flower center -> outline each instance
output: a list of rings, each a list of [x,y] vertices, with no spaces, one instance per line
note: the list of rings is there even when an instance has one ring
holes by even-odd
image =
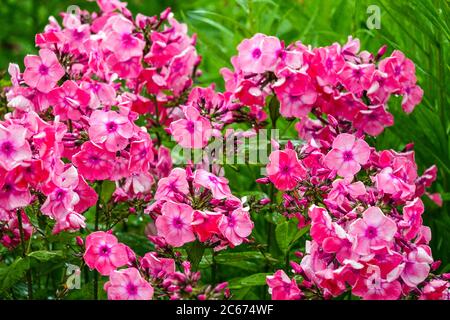
[[[109,256],[111,250],[110,249],[107,245],[105,245],[101,247],[100,250],[100,255],[105,256]]]
[[[2,186],[4,187],[2,188],[4,193],[8,193],[12,191],[13,189],[13,188],[12,184],[6,183]]]
[[[177,229],[182,229],[182,228],[184,224],[182,220],[180,219],[182,218],[177,217],[175,219],[174,217],[172,224],[173,222],[173,226]]]
[[[259,48],[255,48],[252,53],[252,57],[255,59],[259,59],[262,53],[260,49]]]
[[[363,73],[361,69],[355,69],[357,70],[353,70],[353,75],[354,77],[359,79],[360,78],[362,77]]]
[[[349,161],[353,160],[353,155],[352,151],[346,151],[343,153],[343,157],[344,161]]]
[[[56,193],[56,199],[57,201],[61,201],[64,197],[65,193],[65,191],[61,189],[59,189]]]
[[[282,165],[280,168],[280,172],[283,174],[289,174],[290,170],[290,167],[287,165]]]
[[[117,131],[118,126],[117,125],[116,123],[111,121],[110,123],[109,121],[106,125],[108,132],[111,132],[109,133]]]
[[[7,156],[9,156],[13,153],[14,149],[14,147],[10,141],[5,141],[2,145],[0,151]]]
[[[217,184],[218,183],[218,179],[217,178],[213,176],[209,176],[209,179],[212,183]]]
[[[193,121],[188,121],[186,125],[186,130],[190,133],[192,134],[194,131],[195,125]]]
[[[377,237],[377,229],[375,227],[371,226],[370,226],[366,229],[365,234],[365,236],[370,239],[372,239],[376,237]]]
[[[127,291],[129,295],[136,295],[138,291],[138,287],[132,283],[128,283],[127,287],[126,288]]]
[[[95,155],[90,155],[88,159],[89,162],[94,165],[98,164],[101,160],[99,156]]]
[[[228,226],[232,228],[234,228],[235,224],[236,224],[236,220],[234,216],[229,216],[228,219]]]
[[[39,73],[44,76],[48,74],[49,70],[50,69],[46,66],[42,64],[41,64],[39,68]]]

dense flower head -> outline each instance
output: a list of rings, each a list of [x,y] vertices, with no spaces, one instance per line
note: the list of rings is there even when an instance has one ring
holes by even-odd
[[[233,247],[247,241],[253,229],[253,223],[248,212],[243,207],[241,200],[233,196],[229,187],[227,179],[216,175],[203,169],[198,169],[193,172],[189,166],[186,170],[179,168],[173,169],[169,176],[160,180],[155,196],[156,201],[145,210],[155,218],[158,236],[163,238],[168,244],[177,247],[197,239],[202,242],[209,243],[219,250],[228,246]]]
[[[353,128],[370,135],[376,136],[382,133],[386,127],[393,125],[393,118],[387,109],[390,95],[403,95],[402,108],[409,114],[421,100],[423,95],[422,89],[416,85],[415,67],[413,63],[397,50],[389,57],[382,59],[382,55],[374,56],[363,51],[359,53],[359,40],[350,37],[345,45],[334,43],[326,47],[312,48],[297,42],[286,46],[276,38],[259,33],[250,39],[243,40],[237,49],[239,54],[231,59],[234,70],[224,69],[222,71],[228,92],[243,103],[258,105],[264,104],[264,99],[272,93],[278,98],[280,106],[280,114],[287,118],[300,118],[299,126],[303,126],[302,119],[313,114],[326,116],[331,115],[336,118],[340,126],[352,125]]]
[[[278,273],[266,279],[274,299],[297,299],[319,295],[326,298],[338,296],[349,290],[353,295],[366,299],[400,299],[432,288],[428,280],[442,277],[431,274],[434,262],[429,244],[431,239],[428,228],[423,225],[424,205],[420,197],[426,193],[423,184],[429,177],[428,187],[436,177],[434,168],[427,169],[423,176],[418,175],[414,154],[411,150],[400,153],[390,150],[377,151],[369,147],[366,142],[352,134],[344,133],[337,134],[330,125],[328,133],[310,140],[300,148],[291,149],[296,159],[300,159],[305,171],[303,179],[293,183],[293,187],[288,189],[279,186],[276,181],[270,180],[276,188],[284,192],[284,208],[287,217],[297,217],[300,229],[309,224],[311,240],[307,240],[305,251],[300,264],[291,261],[295,272],[304,278],[303,282],[292,280],[285,274]],[[354,161],[353,165],[345,165],[348,160]],[[345,152],[352,153],[352,157],[345,157]]]

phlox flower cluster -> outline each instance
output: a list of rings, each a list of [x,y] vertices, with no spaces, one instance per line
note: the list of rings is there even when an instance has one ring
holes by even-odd
[[[337,127],[329,125],[302,146],[296,148],[289,142],[284,149],[272,152],[267,169],[268,177],[258,180],[262,183],[271,183],[284,194],[282,207],[286,217],[297,219],[299,228],[308,228],[311,239],[306,241],[305,252],[299,253],[300,263],[291,260],[292,271],[303,279],[298,282],[281,270],[266,279],[274,299],[330,298],[339,296],[347,292],[364,299],[398,299],[406,297],[426,298],[448,298],[449,289],[448,274],[438,276],[432,273],[439,267],[439,261],[434,261],[429,244],[431,237],[431,229],[423,225],[424,206],[421,197],[436,178],[437,170],[434,165],[419,176],[414,158],[414,152],[409,145],[402,153],[391,150],[378,151],[370,147],[363,139],[348,133],[338,133]],[[428,195],[441,206],[442,202],[438,194]],[[427,295],[427,289],[434,294]]]
[[[154,216],[158,236],[169,245],[177,247],[196,240],[212,246],[217,250],[236,246],[248,241],[248,237],[251,233],[254,225],[247,209],[240,199],[232,195],[227,179],[216,175],[203,169],[193,171],[189,165],[186,169],[177,168],[173,169],[169,176],[159,180],[154,203],[145,210]]]
[[[253,108],[263,110],[267,97],[274,94],[280,105],[279,113],[284,117],[301,119],[296,126],[302,138],[306,139],[314,127],[325,125],[317,119],[331,115],[345,132],[350,132],[348,126],[352,125],[351,132],[377,136],[387,127],[392,126],[394,122],[392,114],[388,110],[388,102],[391,95],[403,96],[402,109],[409,114],[422,99],[423,91],[416,83],[415,65],[399,51],[394,51],[389,57],[383,58],[387,47],[382,47],[376,56],[366,51],[360,51],[360,41],[350,37],[344,45],[336,43],[329,46],[313,48],[298,42],[287,45],[275,37],[257,34],[243,41],[238,46],[238,55],[232,58],[233,70],[225,68],[221,70],[226,84],[226,91],[235,99]]]
[[[97,231],[88,235],[85,242],[84,260],[90,269],[95,269],[101,274],[110,278],[104,285],[109,300],[150,300],[154,298],[168,298],[172,300],[185,299],[217,299],[229,296],[227,283],[221,283],[215,287],[199,285],[200,272],[192,272],[189,261],[182,261],[175,255],[175,259],[160,256],[157,252],[148,252],[142,257],[137,257],[129,247],[122,243],[110,232]],[[181,271],[177,271],[176,264],[181,265]]]
[[[142,114],[155,114],[155,110],[166,110],[166,106],[180,98],[190,86],[199,58],[195,49],[195,38],[187,35],[186,26],[179,24],[168,9],[158,17],[132,16],[123,3],[116,1],[106,5],[99,1],[100,13],[83,12],[79,15],[63,14],[62,26],[52,16],[43,33],[36,35],[36,44],[39,48],[38,55],[25,56],[23,73],[15,63],[9,66],[12,85],[6,92],[8,107],[12,110],[0,124],[0,209],[11,212],[31,204],[56,221],[54,233],[64,230],[77,230],[85,227],[83,212],[96,203],[98,196],[91,183],[107,180],[115,181],[117,186],[113,197],[118,201],[151,198],[151,190],[155,180],[165,176],[170,172],[172,164],[168,148],[162,147],[156,148],[145,126],[134,124]],[[167,114],[156,114],[155,118],[148,122],[167,119]]]

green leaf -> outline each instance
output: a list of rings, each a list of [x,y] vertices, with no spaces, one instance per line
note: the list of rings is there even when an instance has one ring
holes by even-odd
[[[41,262],[46,262],[55,258],[58,258],[63,257],[63,253],[61,250],[55,251],[48,251],[43,250],[39,251],[35,251],[28,254],[28,257],[31,257],[36,259],[40,261]]]
[[[10,265],[6,267],[0,269],[0,292],[7,290],[23,278],[26,272],[30,267],[30,261],[28,257],[23,258],[19,257]]]
[[[195,241],[186,245],[186,249],[188,257],[188,258],[191,263],[192,270],[196,271],[200,262],[202,259],[205,250],[205,246],[201,243],[199,241]]]
[[[290,241],[289,230],[289,223],[290,222],[286,221],[277,225],[276,229],[275,230],[275,236],[279,247],[282,252],[285,253],[288,249]]]
[[[229,288],[232,289],[239,289],[244,287],[253,286],[261,286],[266,285],[266,277],[272,273],[256,273],[258,274],[254,274],[247,277],[239,278],[234,279],[229,282]]]
[[[114,193],[116,187],[115,182],[111,181],[104,181],[102,182],[101,199],[103,203],[108,203],[111,198],[113,193]]]
[[[279,247],[282,252],[286,254],[295,242],[303,236],[309,229],[309,227],[301,228],[303,229],[298,229],[297,225],[294,220],[289,220],[278,224],[275,230],[275,236]]]

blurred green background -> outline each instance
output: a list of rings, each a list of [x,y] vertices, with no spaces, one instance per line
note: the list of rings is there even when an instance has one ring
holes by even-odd
[[[450,141],[449,78],[450,2],[445,0],[294,0],[192,0],[186,1],[164,0],[129,0],[129,7],[134,14],[140,12],[147,15],[157,14],[168,6],[172,7],[177,19],[188,24],[190,32],[198,34],[198,50],[204,58],[201,69],[205,72],[200,80],[203,85],[216,82],[219,88],[223,87],[219,72],[220,67],[229,66],[230,57],[235,54],[236,46],[241,40],[258,32],[275,35],[288,42],[298,40],[314,46],[327,45],[333,42],[345,42],[349,35],[360,38],[362,49],[375,52],[385,43],[389,46],[389,54],[394,49],[399,49],[415,62],[417,68],[418,82],[425,92],[423,101],[409,117],[400,111],[398,99],[391,101],[391,109],[397,124],[375,140],[376,147],[400,149],[407,143],[414,142],[420,171],[436,163],[440,172],[433,190],[441,192],[445,201],[441,209],[426,199],[427,210],[424,216],[426,224],[432,228],[433,234],[432,246],[434,257],[443,261],[441,270],[450,272],[450,217],[449,213],[450,187]],[[49,15],[57,16],[59,11],[65,11],[69,5],[78,5],[83,9],[96,10],[96,3],[77,0],[0,0],[0,70],[6,70],[9,62],[22,63],[24,55],[36,52],[34,45],[34,35],[42,30]],[[367,11],[369,4],[378,6],[381,13],[381,28],[372,30],[367,29],[366,21],[370,15]],[[253,187],[253,181],[236,180],[231,182],[239,190]]]

